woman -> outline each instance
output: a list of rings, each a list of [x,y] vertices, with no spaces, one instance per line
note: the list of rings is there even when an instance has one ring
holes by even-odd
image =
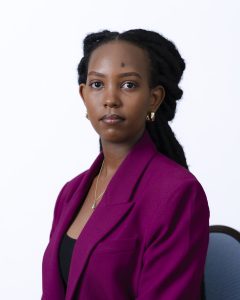
[[[206,195],[200,183],[188,169],[183,149],[176,139],[168,123],[174,118],[177,100],[181,98],[182,90],[177,86],[185,68],[185,64],[174,44],[156,32],[138,29],[121,33],[106,31],[90,34],[84,40],[84,55],[78,66],[78,75],[79,91],[87,110],[87,117],[100,137],[100,152],[90,168],[66,183],[60,192],[56,201],[49,243],[43,256],[43,290],[42,299],[47,300],[75,299],[82,300],[125,300],[129,299],[148,300],[188,300],[200,299],[200,289],[208,243],[209,221],[209,211]]]

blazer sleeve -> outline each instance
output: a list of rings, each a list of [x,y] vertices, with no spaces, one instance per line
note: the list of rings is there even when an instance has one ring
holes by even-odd
[[[209,237],[209,210],[206,195],[200,183],[196,180],[188,180],[174,191],[170,198],[169,196],[163,205],[159,205],[153,218],[147,234],[148,237],[143,259],[143,264],[138,287],[137,300],[200,300],[200,291],[208,245]]]

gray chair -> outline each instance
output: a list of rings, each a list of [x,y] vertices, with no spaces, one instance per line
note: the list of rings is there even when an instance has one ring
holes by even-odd
[[[209,244],[205,267],[204,280],[204,291],[205,295],[202,297],[207,300],[240,300],[240,233],[234,229],[226,226],[219,225],[210,226],[210,235]]]

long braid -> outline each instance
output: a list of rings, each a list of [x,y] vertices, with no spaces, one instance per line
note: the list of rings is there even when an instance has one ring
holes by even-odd
[[[158,85],[162,85],[165,90],[165,98],[158,109],[155,113],[155,122],[146,122],[146,128],[148,131],[159,152],[164,154],[184,167],[188,169],[185,154],[183,148],[178,141],[168,122],[175,117],[177,101],[182,97],[183,91],[179,88],[178,84],[181,79],[185,67],[185,63],[178,51],[173,43],[158,33],[157,32],[140,29],[135,29],[121,33],[104,30],[100,32],[88,34],[83,41],[84,46],[83,49],[84,55],[79,64],[78,65],[78,84],[86,83],[88,65],[91,54],[95,49],[101,45],[114,40],[123,40],[134,44],[143,49],[147,52],[150,59],[150,80],[149,84],[151,88],[153,88]],[[99,138],[100,146],[100,151],[102,151],[101,141]]]

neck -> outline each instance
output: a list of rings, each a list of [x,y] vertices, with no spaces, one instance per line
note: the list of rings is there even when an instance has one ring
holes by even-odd
[[[128,154],[132,148],[142,135],[144,133],[142,132],[129,142],[119,143],[115,143],[107,141],[101,138],[102,148],[102,149],[104,156],[104,164],[102,172],[102,176],[105,178],[110,177],[112,177],[122,162]]]

